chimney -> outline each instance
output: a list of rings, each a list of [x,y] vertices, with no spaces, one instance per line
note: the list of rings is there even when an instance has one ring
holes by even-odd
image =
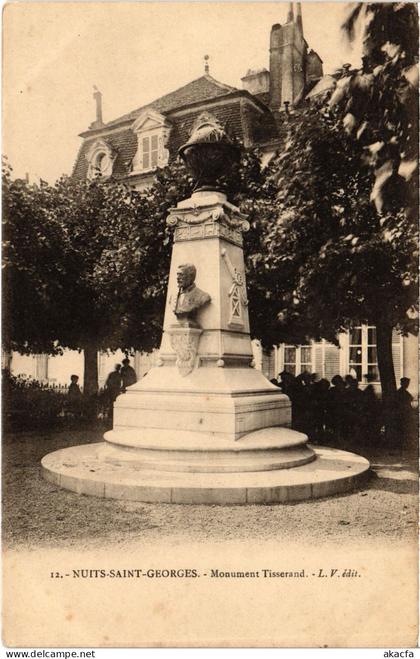
[[[102,93],[98,90],[96,86],[94,86],[94,90],[93,97],[96,102],[96,119],[90,126],[90,128],[100,128],[104,125],[103,121],[102,112]]]
[[[296,5],[296,19],[295,21],[297,28],[302,36],[303,38],[303,32],[302,13],[301,2],[297,2]]]
[[[277,111],[279,110],[281,105],[282,83],[282,61],[283,39],[283,29],[280,24],[276,24],[271,27],[270,42],[270,62],[269,105],[272,110]]]

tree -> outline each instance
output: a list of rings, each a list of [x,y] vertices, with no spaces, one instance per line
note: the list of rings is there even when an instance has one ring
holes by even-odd
[[[417,299],[417,271],[415,255],[417,248],[417,227],[412,215],[400,205],[380,215],[371,200],[373,173],[365,161],[363,147],[342,129],[326,109],[310,107],[290,121],[283,151],[271,164],[267,174],[277,187],[277,195],[271,213],[264,218],[261,242],[261,265],[266,272],[264,280],[274,321],[265,328],[261,322],[259,331],[266,344],[271,345],[276,335],[288,333],[294,343],[303,342],[300,337],[336,341],[337,333],[363,323],[377,325],[378,364],[384,399],[395,393],[395,378],[392,359],[392,329],[396,328],[403,333],[417,331],[413,313]],[[265,311],[260,314],[263,321]]]
[[[4,274],[6,331],[4,337],[6,348],[27,352],[59,353],[64,348],[83,350],[85,361],[85,392],[88,396],[97,390],[97,351],[120,348],[150,350],[156,345],[159,333],[158,320],[163,310],[165,286],[167,281],[170,249],[165,220],[169,198],[163,199],[162,184],[155,185],[154,202],[119,183],[106,184],[100,181],[80,182],[63,177],[53,186],[42,183],[38,186],[20,180],[12,181],[9,168],[3,175],[4,235]]]
[[[413,301],[417,295],[411,290],[417,284],[413,272],[418,256],[416,230],[418,214],[418,50],[419,38],[417,5],[410,3],[358,3],[351,8],[348,17],[343,26],[344,33],[352,42],[358,29],[361,33],[363,41],[363,68],[350,76],[344,77],[330,100],[330,106],[342,122],[349,135],[363,148],[366,161],[372,172],[371,199],[375,204],[386,239],[401,253],[402,279],[404,291]],[[404,317],[394,308],[378,327],[378,342],[390,344],[390,324]],[[379,361],[380,372],[387,370],[387,364]],[[385,387],[385,393],[394,391],[390,382]],[[411,254],[407,254],[407,246],[411,246]],[[379,349],[379,353],[384,357],[384,350]],[[403,267],[408,261],[411,267]]]

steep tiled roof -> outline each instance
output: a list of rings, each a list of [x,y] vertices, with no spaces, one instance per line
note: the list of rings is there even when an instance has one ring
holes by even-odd
[[[219,120],[231,136],[243,140],[246,132],[252,142],[265,142],[276,135],[276,127],[274,118],[261,100],[245,91],[220,83],[207,74],[148,104],[105,124],[104,126],[82,133],[84,140],[79,151],[72,175],[81,179],[86,177],[88,169],[86,154],[99,136],[109,144],[116,155],[113,168],[113,175],[117,178],[125,177],[130,171],[130,167],[137,150],[137,136],[131,129],[132,122],[147,108],[165,114],[171,126],[168,147],[171,159],[175,158],[179,147],[187,141],[194,123],[205,107]],[[252,102],[242,106],[241,102],[244,99]],[[186,109],[181,115],[177,115],[177,111],[182,108]],[[227,102],[220,102],[223,98]]]
[[[113,175],[117,177],[127,175],[130,164],[137,150],[137,136],[129,129],[122,130],[105,135],[102,139],[110,145],[116,153],[116,157],[113,168]],[[78,179],[85,179],[88,171],[88,163],[86,156],[90,148],[97,138],[93,136],[89,139],[85,139],[82,144],[79,151],[73,171],[73,176]]]
[[[113,169],[113,176],[126,176],[130,169],[131,162],[137,150],[137,137],[130,127],[123,127],[119,130],[115,130],[101,137],[115,150],[116,156]],[[168,147],[171,159],[176,157],[179,147],[188,140],[194,122],[201,113],[203,108],[191,108],[191,111],[183,116],[179,117],[169,115],[169,120],[171,124],[171,129]],[[231,136],[243,140],[243,130],[239,97],[235,101],[225,105],[219,105],[213,109],[209,103],[209,109],[216,118],[220,121]],[[79,151],[73,172],[73,176],[81,179],[86,177],[88,168],[86,156],[92,144],[96,141],[97,137],[95,134],[84,140]]]
[[[217,97],[224,96],[232,92],[238,91],[237,89],[219,82],[209,75],[205,75],[159,98],[154,101],[116,119],[107,123],[105,127],[110,127],[128,120],[134,120],[147,108],[152,108],[159,112],[166,113],[187,105]]]

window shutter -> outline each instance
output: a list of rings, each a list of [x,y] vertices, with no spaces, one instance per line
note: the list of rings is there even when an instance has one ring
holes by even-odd
[[[325,378],[331,381],[332,377],[336,375],[340,374],[340,348],[332,344],[326,343],[324,348],[325,352]]]
[[[157,167],[158,161],[158,136],[156,135],[152,135],[151,138],[151,167],[153,168]]]
[[[395,375],[397,386],[398,388],[399,384],[400,378],[403,377],[402,371],[401,354],[401,343],[402,337],[393,329],[392,342],[392,353],[394,368]]]
[[[322,343],[315,343],[313,348],[314,352],[314,356],[313,371],[317,375],[318,379],[323,378],[323,348]]]
[[[148,169],[150,165],[150,142],[149,137],[144,137],[142,140],[143,163],[143,169]]]
[[[272,350],[269,352],[268,361],[268,374],[267,374],[269,379],[273,379],[277,375],[275,372],[275,352],[276,351]]]

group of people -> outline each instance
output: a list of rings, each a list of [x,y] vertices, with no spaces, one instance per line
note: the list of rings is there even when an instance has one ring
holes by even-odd
[[[105,385],[104,396],[108,419],[112,421],[113,409],[113,405],[118,395],[125,392],[127,388],[137,382],[137,375],[128,358],[125,358],[121,364],[116,364],[114,369],[108,376]],[[67,410],[72,416],[77,418],[82,415],[82,404],[83,398],[79,383],[79,376],[74,374],[70,379],[70,383],[67,396]]]
[[[390,410],[385,410],[372,384],[368,384],[363,390],[359,388],[359,381],[351,375],[342,376],[336,374],[330,381],[324,378],[318,380],[316,374],[304,372],[296,376],[284,370],[278,377],[270,381],[277,386],[290,398],[292,409],[292,428],[308,435],[311,441],[325,441],[330,437],[337,441],[342,440],[346,443],[370,442],[378,439],[385,424],[392,428],[394,433],[403,443],[413,431],[413,397],[408,390],[411,381],[404,376],[400,381],[400,387],[396,393]],[[104,396],[108,420],[112,423],[114,403],[118,395],[125,392],[127,388],[137,382],[136,372],[130,364],[130,360],[126,357],[121,364],[116,364],[113,371],[108,375],[105,385]],[[68,410],[76,417],[82,414],[82,398],[77,375],[72,375],[68,393]]]
[[[108,411],[108,419],[112,421],[113,415],[113,405],[118,395],[125,393],[127,388],[137,382],[137,376],[135,370],[130,364],[130,360],[126,358],[122,361],[122,365],[118,363],[115,366],[113,371],[109,374],[105,383],[105,394]]]
[[[121,393],[125,393],[126,389],[137,382],[137,376],[135,370],[130,364],[130,360],[126,358],[122,361],[122,365],[118,363],[115,365],[114,369],[108,376],[105,385],[105,389],[108,393],[108,397],[114,402],[117,396]]]
[[[318,380],[316,375],[304,372],[296,377],[284,370],[272,383],[279,387],[290,398],[292,406],[292,426],[295,430],[305,433],[313,441],[324,441],[330,437],[337,441],[342,440],[347,443],[370,442],[379,439],[383,426],[389,422],[398,433],[402,442],[409,437],[413,416],[412,406],[413,398],[408,391],[410,379],[402,378],[392,406],[392,415],[386,415],[381,402],[372,384],[368,384],[363,390],[359,388],[359,381],[351,375],[343,377],[336,375],[329,381],[325,378]]]

